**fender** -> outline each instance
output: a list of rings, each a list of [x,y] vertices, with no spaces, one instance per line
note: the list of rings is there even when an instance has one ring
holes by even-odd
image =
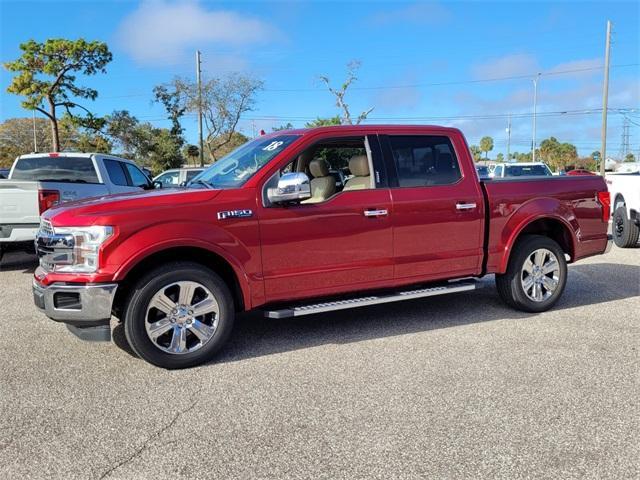
[[[569,234],[571,241],[571,252],[573,260],[573,255],[577,250],[577,244],[579,232],[579,226],[576,218],[572,210],[557,199],[547,197],[543,197],[523,203],[515,212],[510,215],[509,219],[504,226],[500,240],[500,245],[504,246],[501,257],[498,264],[497,273],[503,273],[506,271],[512,248],[520,235],[525,228],[533,222],[540,220],[547,219],[557,221],[561,223]]]
[[[214,224],[198,223],[191,221],[172,222],[158,223],[137,232],[121,241],[115,243],[112,248],[104,252],[106,267],[114,267],[112,281],[121,281],[136,265],[149,256],[171,248],[180,247],[192,247],[201,248],[219,256],[231,266],[237,278],[242,292],[244,304],[249,308],[256,302],[252,295],[251,283],[253,279],[251,270],[253,263],[261,261],[251,247],[244,244],[231,234],[228,229],[224,229]],[[253,295],[261,295],[258,290]]]

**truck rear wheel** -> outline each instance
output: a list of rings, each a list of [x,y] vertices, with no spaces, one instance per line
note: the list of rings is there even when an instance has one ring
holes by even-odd
[[[626,208],[624,203],[616,208],[612,221],[612,228],[613,238],[616,245],[621,248],[629,248],[636,245],[640,236],[640,228],[628,218]]]
[[[539,235],[527,235],[517,242],[512,251],[507,270],[503,275],[496,274],[496,284],[500,297],[509,305],[519,310],[530,312],[541,312],[550,309],[560,297],[566,284],[567,268],[563,250],[555,241],[547,237]]]
[[[209,361],[226,342],[232,330],[235,312],[232,296],[225,282],[211,270],[199,264],[191,262],[174,262],[152,270],[135,284],[127,302],[124,319],[126,337],[133,350],[143,359],[157,366],[169,369],[187,368]]]

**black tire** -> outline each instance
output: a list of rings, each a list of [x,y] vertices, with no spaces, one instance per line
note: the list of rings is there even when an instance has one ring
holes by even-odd
[[[567,271],[567,266],[563,250],[556,242],[548,237],[540,235],[526,235],[518,241],[512,250],[507,269],[504,274],[496,274],[496,284],[499,294],[503,301],[513,308],[528,312],[540,312],[548,310],[558,301],[566,285]],[[538,301],[531,299],[526,293],[522,283],[524,263],[539,249],[545,249],[555,256],[558,266],[557,285],[549,297]]]
[[[613,238],[616,245],[621,248],[627,248],[634,247],[638,242],[640,235],[640,228],[628,218],[626,208],[623,203],[622,205],[617,207],[614,213],[612,221],[612,228]]]
[[[233,327],[235,312],[233,298],[227,285],[215,272],[197,263],[191,262],[172,262],[152,270],[138,281],[132,288],[125,307],[124,326],[126,338],[134,352],[147,362],[166,369],[178,369],[192,367],[210,361],[224,345],[228,339]],[[217,325],[209,339],[196,350],[178,354],[165,352],[153,342],[147,333],[146,326],[149,305],[153,297],[164,288],[177,282],[197,282],[207,289],[214,297],[218,307]],[[192,342],[197,339],[192,330],[184,334]],[[173,334],[173,329],[166,333]]]

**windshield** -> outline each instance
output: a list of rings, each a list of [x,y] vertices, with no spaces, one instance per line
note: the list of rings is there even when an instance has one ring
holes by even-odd
[[[260,137],[243,145],[218,161],[191,180],[190,184],[204,182],[215,188],[227,189],[240,187],[260,169],[283,150],[297,139],[299,135],[280,135],[267,138]]]
[[[550,176],[551,173],[546,165],[512,165],[506,167],[505,176]]]

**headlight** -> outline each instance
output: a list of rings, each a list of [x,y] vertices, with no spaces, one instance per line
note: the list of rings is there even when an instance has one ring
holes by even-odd
[[[113,228],[108,226],[90,226],[88,227],[53,227],[53,233],[39,232],[36,242],[41,265],[46,269],[63,273],[94,273],[99,267],[99,252],[102,245],[113,233]]]

